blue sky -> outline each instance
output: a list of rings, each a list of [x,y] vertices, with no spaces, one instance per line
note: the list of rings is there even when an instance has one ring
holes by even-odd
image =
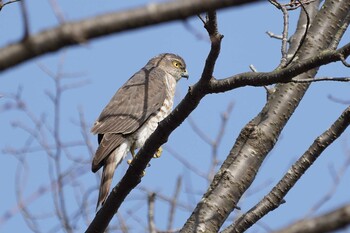
[[[185,58],[190,76],[190,80],[182,80],[177,89],[176,104],[184,96],[188,88],[199,79],[210,45],[207,40],[198,39],[193,31],[206,39],[206,33],[200,20],[195,16],[186,21],[192,27],[190,31],[184,22],[174,22],[121,33],[94,40],[31,60],[2,73],[0,77],[1,108],[11,101],[9,94],[17,92],[20,86],[27,107],[36,116],[45,115],[47,124],[53,125],[53,106],[45,92],[54,90],[54,83],[39,67],[44,66],[55,72],[60,61],[64,58],[63,69],[64,73],[82,74],[79,78],[63,80],[66,85],[86,80],[88,84],[66,92],[62,98],[61,125],[61,137],[65,142],[81,140],[81,132],[76,123],[79,119],[78,109],[82,109],[87,123],[91,125],[118,88],[153,56],[163,52],[177,53]],[[251,188],[239,204],[243,213],[258,202],[276,183],[298,157],[304,152],[317,136],[327,129],[346,107],[329,99],[330,95],[340,99],[349,100],[349,83],[320,82],[312,84],[301,103],[282,133],[277,145],[268,156]],[[218,12],[219,31],[224,35],[221,53],[214,72],[215,78],[223,78],[249,70],[248,65],[253,64],[258,71],[272,71],[280,62],[280,41],[268,37],[264,32],[269,31],[279,34],[282,29],[282,13],[269,4],[255,4],[243,7],[226,9]],[[16,169],[23,171],[27,180],[23,190],[23,198],[31,196],[39,187],[49,185],[50,161],[42,151],[25,154],[28,171],[19,165],[19,160],[4,150],[11,148],[21,148],[28,138],[28,134],[12,126],[15,121],[33,127],[26,115],[16,110],[1,111],[0,150],[2,197],[0,203],[0,218],[9,210],[16,207],[15,188]],[[349,155],[349,134],[348,129],[342,137],[329,147],[286,197],[286,203],[262,219],[261,223],[275,229],[304,216],[332,187],[333,181],[329,169],[339,171]],[[263,88],[245,87],[228,92],[205,97],[199,106],[191,115],[201,129],[212,138],[216,137],[220,123],[220,114],[226,110],[228,104],[234,102],[234,107],[218,152],[220,161],[224,160],[243,126],[259,112],[265,103],[266,95]],[[208,186],[208,182],[187,169],[165,149],[160,159],[152,160],[151,165],[142,181],[141,186],[165,195],[172,195],[177,176],[184,176],[180,200],[190,206],[194,206]],[[192,130],[186,120],[170,137],[165,148],[171,148],[203,173],[209,169],[211,150]],[[127,2],[78,0],[74,1],[57,1],[68,21],[81,19],[108,12],[116,11],[144,4],[148,1]],[[0,14],[0,47],[21,39],[23,29],[18,3],[4,7]],[[59,25],[47,0],[27,1],[30,29],[33,33]],[[145,193],[135,189],[120,209],[127,219],[127,224],[134,225],[139,218],[146,227],[146,207],[144,203]],[[346,171],[333,196],[317,213],[321,213],[349,202],[350,171]],[[30,232],[22,216],[18,213],[0,225],[0,232]],[[52,206],[51,194],[45,193],[28,206],[35,214],[42,215],[47,213]],[[331,76],[348,76],[350,71],[337,62],[319,70],[318,77]],[[95,187],[96,177],[90,171],[90,164],[86,163],[72,169],[85,173],[78,179],[84,184],[82,188]],[[169,208],[164,202],[156,200],[156,224],[161,229],[166,228],[166,219]],[[90,160],[86,148],[75,147],[70,150],[74,157]],[[176,229],[181,227],[191,212],[180,209],[175,222]],[[40,226],[46,233],[56,226],[57,222],[51,218],[40,222]],[[65,188],[68,208],[76,205],[72,188]],[[295,27],[298,11],[290,12],[291,34]],[[127,166],[125,162],[116,171],[114,183],[120,178]],[[95,203],[98,194],[96,190],[90,193],[89,201]],[[85,229],[84,221],[79,219],[77,233]],[[73,163],[62,158],[62,165],[66,170]],[[140,210],[132,217],[125,212],[136,208]],[[259,224],[250,231],[266,232]],[[97,145],[94,135],[89,135],[95,149]],[[89,215],[93,216],[93,204]],[[134,232],[143,232],[137,227]],[[349,39],[348,32],[343,38]],[[48,134],[48,141],[53,141]]]

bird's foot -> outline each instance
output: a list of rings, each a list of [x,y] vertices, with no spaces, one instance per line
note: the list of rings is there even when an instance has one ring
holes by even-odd
[[[156,152],[153,156],[153,158],[159,158],[161,155],[163,150],[162,147],[159,147]]]

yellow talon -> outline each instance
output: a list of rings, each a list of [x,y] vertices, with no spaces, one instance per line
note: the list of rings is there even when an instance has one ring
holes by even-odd
[[[162,147],[159,147],[156,152],[153,156],[153,158],[159,158],[161,155],[163,150]]]

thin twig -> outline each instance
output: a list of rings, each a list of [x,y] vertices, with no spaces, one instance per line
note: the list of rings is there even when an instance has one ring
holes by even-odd
[[[181,156],[178,152],[168,145],[164,145],[163,148],[172,155],[173,155],[175,159],[176,159],[181,163],[189,170],[200,177],[204,178],[206,181],[208,178],[206,173],[201,171],[196,167],[189,162]]]
[[[286,63],[284,67],[287,67],[295,58],[297,54],[301,48],[304,43],[305,40],[309,29],[310,23],[310,17],[305,7],[301,1],[297,0],[302,8],[306,16],[306,22],[305,31],[302,37],[296,50],[290,60]]]
[[[281,35],[277,35],[272,32],[268,31],[266,31],[266,34],[270,37],[276,39],[282,40],[283,38],[283,36]]]
[[[272,33],[271,32],[267,32],[267,34],[271,37],[281,39],[282,43],[281,44],[281,56],[282,54],[281,61],[279,67],[285,67],[286,63],[287,63],[288,47],[288,34],[289,20],[289,16],[287,6],[279,3],[278,1],[274,0],[269,0],[269,2],[275,6],[276,6],[276,8],[281,10],[283,14],[283,31],[281,36],[276,36]]]
[[[350,154],[348,154],[346,159],[337,173],[333,175],[333,180],[332,185],[326,193],[321,199],[317,201],[317,203],[313,205],[306,215],[306,216],[310,216],[323,206],[331,199],[339,185],[341,181],[341,179],[350,167]]]
[[[285,66],[287,62],[288,48],[288,33],[289,19],[289,15],[286,7],[282,5],[281,10],[283,14],[283,26],[284,24],[282,35],[282,41],[281,52],[282,56],[281,61],[281,67],[283,67]]]
[[[62,24],[66,22],[65,17],[63,12],[56,0],[50,0],[49,2],[54,13],[54,14],[59,22],[60,23]]]
[[[189,123],[189,124],[192,129],[203,141],[211,146],[214,144],[214,141],[202,130],[192,118],[190,115],[187,119]]]
[[[327,81],[342,82],[350,82],[350,77],[322,77],[313,79],[312,78],[308,79],[302,79],[296,80],[298,79],[293,79],[289,82],[298,83],[302,83],[319,82]]]
[[[232,112],[234,106],[234,102],[232,100],[228,105],[226,111],[221,114],[221,124],[218,133],[214,142],[212,145],[212,153],[210,166],[208,174],[208,181],[212,181],[213,178],[216,172],[217,167],[219,163],[218,158],[218,148],[220,145],[222,141],[222,139],[226,130],[228,121]]]
[[[27,9],[25,4],[25,0],[21,0],[20,3],[22,16],[24,28],[23,41],[29,37],[30,32],[29,27],[29,23]]]
[[[349,67],[350,67],[350,63],[346,62],[346,61],[344,56],[341,56],[341,62],[342,62],[344,66]]]
[[[165,196],[167,195],[162,194],[155,190],[151,190],[148,188],[141,185],[136,188],[139,189],[139,190],[148,194],[154,192],[152,193],[157,193],[157,200],[162,201],[168,204],[171,204],[173,199],[173,197]],[[193,210],[193,206],[185,204],[182,201],[181,203],[178,199],[177,206],[177,207],[181,209],[182,210],[189,212]]]
[[[171,231],[173,227],[174,218],[176,209],[177,209],[178,198],[180,193],[182,182],[182,178],[180,175],[177,179],[177,180],[174,193],[170,204],[170,208],[168,220],[167,229],[169,231]]]
[[[335,102],[338,103],[346,105],[349,105],[350,104],[350,100],[346,100],[335,97],[331,95],[328,95],[328,97],[330,100]]]
[[[148,220],[149,232],[152,233],[157,233],[156,226],[155,228],[154,213],[154,205],[156,194],[154,193],[150,193],[148,196]]]
[[[0,2],[0,11],[1,11],[3,7],[9,4],[21,1],[22,0],[11,0],[4,3],[3,2],[2,0]]]

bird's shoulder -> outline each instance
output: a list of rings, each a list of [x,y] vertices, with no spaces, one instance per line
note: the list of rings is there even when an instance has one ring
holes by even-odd
[[[150,69],[143,68],[132,76],[115,94],[107,105],[103,110],[93,126],[91,131],[96,134],[112,133],[131,133],[138,129],[148,118],[152,114],[156,113],[163,104],[166,97],[166,82],[164,76],[168,74],[158,67],[155,67]]]

